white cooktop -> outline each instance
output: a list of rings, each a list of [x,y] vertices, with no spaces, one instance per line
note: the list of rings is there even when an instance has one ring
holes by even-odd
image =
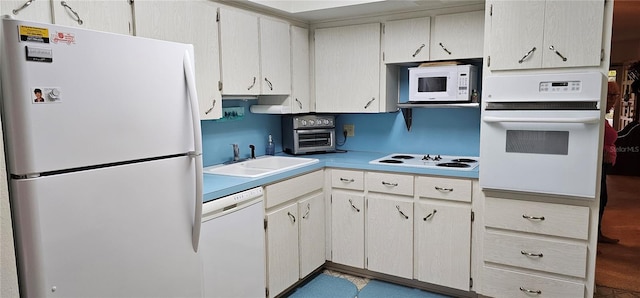
[[[395,153],[370,161],[369,164],[373,164],[393,166],[427,168],[434,168],[450,170],[456,170],[469,171],[475,169],[479,164],[479,157],[467,156],[453,156],[433,154],[413,154]]]

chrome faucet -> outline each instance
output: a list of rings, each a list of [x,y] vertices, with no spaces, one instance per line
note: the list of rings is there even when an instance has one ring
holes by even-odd
[[[240,151],[239,153],[239,148],[238,144],[232,144],[233,148],[233,161],[239,161],[240,158],[239,157]]]

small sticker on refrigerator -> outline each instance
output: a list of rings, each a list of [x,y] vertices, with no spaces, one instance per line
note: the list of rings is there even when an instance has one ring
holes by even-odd
[[[52,34],[52,37],[53,43],[65,43],[68,45],[74,44],[76,43],[75,34],[71,33],[60,32],[56,32],[56,35]]]
[[[23,41],[35,42],[44,43],[49,43],[49,30],[46,28],[35,27],[20,25],[19,30],[20,40]]]
[[[46,62],[51,63],[53,60],[53,52],[51,48],[44,48],[28,46],[25,46],[26,56],[26,60],[29,61],[42,62]]]
[[[31,102],[35,104],[52,103],[61,103],[61,89],[58,87],[35,87],[30,90],[32,94]]]

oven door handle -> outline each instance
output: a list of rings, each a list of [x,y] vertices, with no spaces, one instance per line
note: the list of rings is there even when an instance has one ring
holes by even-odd
[[[486,116],[482,118],[484,122],[492,123],[507,122],[524,122],[549,123],[575,123],[594,124],[600,122],[600,117],[579,117],[573,118],[569,117],[559,118],[536,118],[514,117],[504,117]]]

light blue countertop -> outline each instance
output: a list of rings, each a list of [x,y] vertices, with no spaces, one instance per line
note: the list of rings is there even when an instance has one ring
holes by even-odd
[[[281,173],[255,178],[249,178],[209,174],[204,174],[203,197],[204,202],[213,200],[248,189],[272,183],[326,167],[360,170],[392,172],[425,175],[468,178],[477,179],[479,174],[479,166],[472,170],[441,169],[425,168],[405,167],[393,165],[387,165],[369,164],[369,161],[383,157],[391,153],[353,151],[342,153],[333,153],[305,155],[299,157],[314,158],[319,159],[319,163],[314,164]]]

